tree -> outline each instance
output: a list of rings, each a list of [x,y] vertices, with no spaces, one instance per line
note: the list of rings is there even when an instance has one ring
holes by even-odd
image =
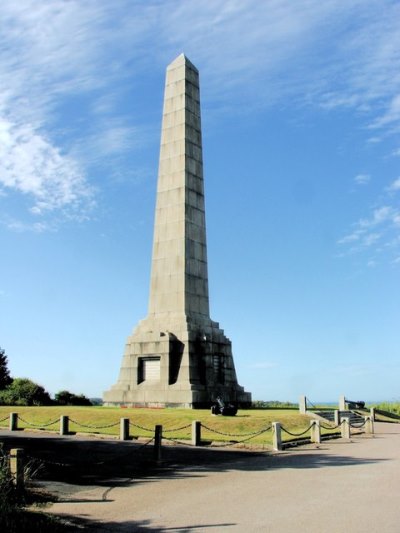
[[[62,405],[84,406],[88,406],[92,405],[91,401],[86,397],[82,394],[80,395],[76,395],[66,390],[62,390],[55,394],[55,400],[57,404]]]
[[[8,366],[8,359],[6,353],[5,355],[5,350],[0,347],[0,390],[2,390],[12,383],[12,379],[10,376]]]
[[[0,404],[11,405],[24,405],[28,406],[37,405],[50,405],[53,403],[48,392],[40,385],[26,378],[17,378],[1,392],[0,390]]]

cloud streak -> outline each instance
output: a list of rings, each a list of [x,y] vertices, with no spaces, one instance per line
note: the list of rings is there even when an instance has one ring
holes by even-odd
[[[39,215],[47,211],[61,210],[67,208],[74,210],[78,210],[82,202],[90,200],[92,192],[76,162],[61,154],[59,150],[46,140],[43,136],[38,134],[29,124],[17,125],[3,119],[0,123],[0,183],[3,187],[3,194],[11,190],[30,196],[34,200],[30,210],[34,215]]]
[[[1,12],[0,75],[4,83],[0,90],[1,152],[0,182],[4,192],[32,197],[31,213],[38,217],[61,211],[84,215],[93,204],[92,166],[115,157],[115,174],[119,173],[119,157],[140,144],[143,126],[132,122],[136,119],[127,113],[123,101],[128,93],[134,98],[133,83],[150,70],[163,72],[165,65],[183,50],[194,60],[205,78],[203,104],[214,109],[245,110],[264,108],[286,100],[302,105],[313,105],[328,110],[345,107],[363,114],[366,124],[375,129],[390,128],[393,134],[400,125],[400,59],[397,52],[400,46],[400,33],[397,22],[400,17],[400,5],[395,1],[333,0],[303,0],[300,5],[289,0],[241,0],[204,2],[173,0],[169,2],[124,0],[114,4],[87,0],[41,0],[3,0]],[[361,174],[354,179],[358,185],[368,184],[369,175]]]
[[[347,253],[351,254],[367,252],[379,255],[386,251],[390,251],[392,263],[397,263],[396,258],[400,249],[400,209],[392,205],[384,205],[372,209],[369,217],[361,219],[355,224],[352,232],[338,240],[338,245],[347,249]],[[377,265],[375,259],[367,259],[367,266],[373,266]]]
[[[357,174],[359,175],[355,176],[354,180],[357,185],[365,185],[369,183],[371,179],[370,175],[366,174]]]

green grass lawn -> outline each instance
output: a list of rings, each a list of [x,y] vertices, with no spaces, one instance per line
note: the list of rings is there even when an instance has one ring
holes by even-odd
[[[398,416],[400,416],[400,402],[382,402],[374,405],[375,408],[379,410],[389,412],[387,413],[392,413]]]
[[[210,410],[200,410],[169,408],[161,409],[104,407],[64,407],[60,406],[48,407],[20,407],[0,406],[0,428],[7,428],[9,412],[17,412],[19,417],[18,427],[22,429],[37,429],[41,428],[47,431],[59,431],[59,419],[61,415],[70,416],[69,432],[86,433],[92,433],[119,436],[119,418],[129,418],[131,424],[130,433],[132,437],[152,437],[155,425],[163,425],[164,436],[181,439],[190,439],[191,431],[190,424],[195,420],[202,422],[202,440],[219,442],[240,441],[248,438],[249,434],[259,432],[270,426],[272,422],[280,422],[283,427],[292,433],[301,433],[310,426],[310,418],[299,414],[298,410],[281,409],[239,410],[236,416],[232,417],[215,416],[211,415]],[[272,442],[272,432],[268,431],[245,441],[249,445],[261,445],[270,446]],[[284,432],[282,436],[284,441],[294,439]],[[323,433],[330,432],[323,429]]]

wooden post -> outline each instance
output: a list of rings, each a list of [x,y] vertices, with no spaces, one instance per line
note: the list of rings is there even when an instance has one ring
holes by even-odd
[[[162,425],[157,425],[155,426],[154,445],[154,460],[158,463],[161,459],[161,454],[162,434]]]
[[[20,448],[10,449],[10,472],[17,491],[21,493],[24,488],[24,450]]]
[[[120,421],[120,440],[129,440],[129,418],[121,418]]]
[[[311,429],[311,442],[318,444],[322,443],[321,442],[321,434],[320,421],[318,420],[314,420]]]
[[[273,443],[273,449],[277,451],[281,451],[282,449],[281,428],[281,424],[278,422],[274,422],[272,423]]]
[[[305,395],[303,395],[299,397],[299,413],[302,414],[306,414],[307,408],[307,400]]]
[[[344,395],[341,395],[339,398],[339,410],[341,411],[345,411],[346,409],[346,400]]]
[[[376,416],[375,409],[376,408],[372,407],[370,409],[370,415],[373,423],[376,419]]]
[[[199,421],[193,421],[192,424],[192,435],[191,442],[193,446],[200,446],[201,442],[201,422]]]
[[[365,430],[367,434],[374,434],[374,422],[372,417],[370,416],[366,416],[365,419]]]
[[[12,412],[11,414],[10,412],[9,425],[9,430],[12,431],[16,431],[18,428],[18,413]]]
[[[60,418],[60,435],[63,436],[68,435],[69,431],[69,417],[67,416],[62,415]]]
[[[341,421],[340,416],[340,412],[339,410],[335,410],[334,413],[334,422],[336,426],[339,426]]]
[[[341,434],[342,438],[349,439],[351,438],[350,424],[350,420],[348,416],[344,416],[342,417],[341,426]]]

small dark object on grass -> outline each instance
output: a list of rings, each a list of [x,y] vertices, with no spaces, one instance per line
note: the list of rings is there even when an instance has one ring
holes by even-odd
[[[216,401],[217,402],[212,405],[211,409],[211,413],[214,415],[218,415],[220,414],[224,416],[235,416],[238,410],[236,406],[232,404],[225,404],[225,402],[219,397],[217,397]]]

